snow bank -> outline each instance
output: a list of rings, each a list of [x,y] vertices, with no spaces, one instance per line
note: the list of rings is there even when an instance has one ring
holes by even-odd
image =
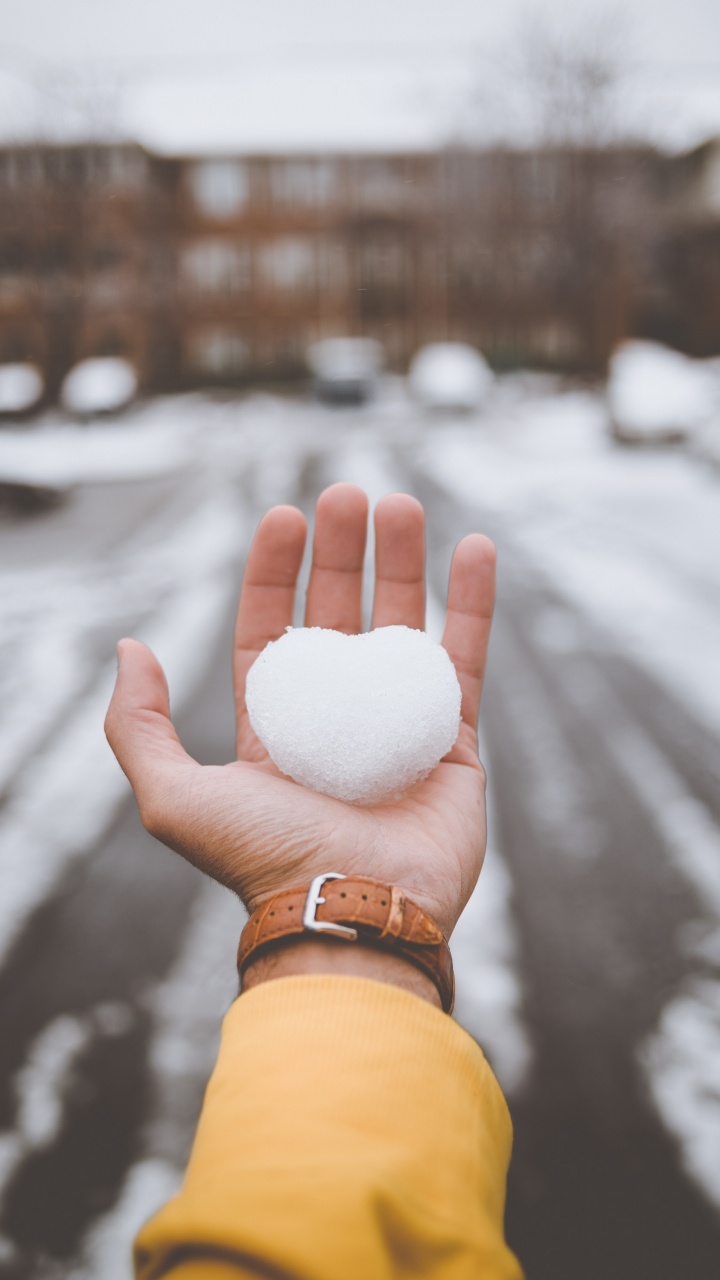
[[[720,1097],[717,1086],[717,1065],[720,1048],[720,983],[710,978],[692,980],[664,1009],[657,1028],[644,1047],[641,1059],[652,1098],[666,1126],[679,1142],[683,1164],[689,1173],[701,1186],[712,1203],[720,1210]]]
[[[91,429],[72,426],[42,427],[32,431],[15,431],[0,433],[0,481],[61,489],[75,485],[149,478],[177,471],[188,464],[192,456],[189,432],[164,425],[144,427],[126,424],[122,426]]]

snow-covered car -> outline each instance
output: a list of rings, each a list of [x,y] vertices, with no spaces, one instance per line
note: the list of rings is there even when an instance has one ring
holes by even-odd
[[[614,437],[621,442],[631,444],[651,444],[678,443],[697,430],[712,416],[716,401],[716,376],[709,366],[711,362],[696,360],[663,345],[647,341],[633,340],[623,343],[614,353],[610,362],[607,389],[608,408]]]
[[[67,411],[79,417],[89,417],[97,415],[116,413],[129,406],[138,394],[138,379],[136,371],[130,362],[120,357],[96,357],[83,360],[76,364],[65,377],[60,394],[61,403]]]
[[[418,402],[430,409],[458,411],[472,411],[483,406],[493,382],[493,374],[486,360],[476,349],[464,343],[444,342],[424,346],[414,357],[409,370],[408,381],[411,394]]]
[[[383,364],[382,348],[379,342],[368,338],[336,337],[321,340],[311,345],[307,353],[307,364],[313,376],[315,391],[320,399],[336,403],[361,403],[372,397],[376,390]]]
[[[31,412],[39,405],[44,393],[44,379],[37,366],[29,362],[11,362],[0,364],[0,416],[22,416]]]

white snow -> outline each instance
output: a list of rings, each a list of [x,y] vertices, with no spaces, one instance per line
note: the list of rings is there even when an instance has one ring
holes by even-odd
[[[0,364],[0,413],[7,414],[21,413],[31,409],[41,399],[44,388],[43,378],[39,369],[32,363],[12,363]]]
[[[50,1146],[60,1133],[64,1121],[67,1095],[76,1063],[95,1037],[122,1034],[133,1023],[135,1015],[128,1005],[108,1002],[97,1005],[84,1015],[61,1014],[44,1027],[31,1045],[26,1059],[13,1081],[17,1107],[14,1130],[0,1136],[0,1198],[20,1164],[30,1153]]]
[[[283,637],[267,645],[248,673],[246,691],[248,713],[252,726],[280,771],[306,786],[339,799],[364,804],[374,804],[400,796],[432,770],[455,743],[460,726],[460,687],[448,653],[423,632],[402,626],[388,626],[354,636],[318,627],[288,629]]]
[[[0,1196],[5,1189],[22,1159],[32,1150],[51,1143],[60,1130],[63,1114],[62,1090],[75,1061],[89,1042],[90,1030],[84,1021],[72,1015],[60,1015],[46,1026],[31,1046],[27,1059],[14,1081],[17,1107],[14,1131],[3,1134],[0,1140]]]
[[[408,376],[410,391],[419,403],[431,409],[445,409],[472,410],[480,407],[487,397],[493,378],[491,369],[479,352],[464,343],[437,343],[423,347],[413,359]]]
[[[702,1188],[714,1206],[720,1210],[720,1076],[718,1072],[720,1057],[720,981],[707,978],[692,980],[664,1009],[657,1028],[644,1047],[641,1060],[652,1098],[670,1132],[677,1138],[686,1170]]]
[[[493,783],[491,774],[488,780],[488,845],[480,879],[453,933],[452,949],[456,978],[455,1018],[478,1042],[483,1049],[505,1093],[510,1097],[519,1094],[530,1076],[533,1060],[533,1049],[523,1016],[523,995],[518,973],[518,938],[512,911],[512,879],[500,850],[494,827]],[[480,756],[486,763],[489,757],[481,737]]]
[[[706,462],[717,468],[720,468],[720,410],[693,433],[690,443],[690,447],[693,453],[697,458]]]
[[[41,424],[29,431],[7,430],[0,433],[0,480],[63,489],[76,485],[126,481],[153,477],[174,472],[188,465],[193,457],[191,434],[181,427],[162,423],[154,424],[150,422],[81,427],[62,422],[55,425]]]
[[[136,397],[138,390],[138,380],[136,371],[128,361],[119,357],[97,357],[83,360],[73,367],[64,379],[61,390],[61,402],[67,411],[80,416],[88,416],[101,413],[115,412],[128,406]]]

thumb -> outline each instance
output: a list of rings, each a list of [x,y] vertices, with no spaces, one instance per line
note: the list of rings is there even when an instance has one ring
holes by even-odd
[[[151,650],[139,641],[124,638],[118,645],[118,676],[105,721],[105,732],[111,747],[134,791],[144,825],[153,832],[164,825],[163,813],[169,812],[168,805],[173,792],[177,795],[179,774],[200,767],[184,750],[171,720],[167,682],[161,666]]]

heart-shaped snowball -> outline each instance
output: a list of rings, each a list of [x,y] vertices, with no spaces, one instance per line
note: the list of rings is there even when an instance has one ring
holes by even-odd
[[[290,628],[280,639],[267,645],[248,672],[246,691],[247,710],[252,727],[280,771],[309,788],[346,801],[369,804],[398,797],[430,772],[454,744],[459,732],[461,693],[454,667],[445,650],[423,632],[402,626],[390,626],[354,636],[323,628]]]

